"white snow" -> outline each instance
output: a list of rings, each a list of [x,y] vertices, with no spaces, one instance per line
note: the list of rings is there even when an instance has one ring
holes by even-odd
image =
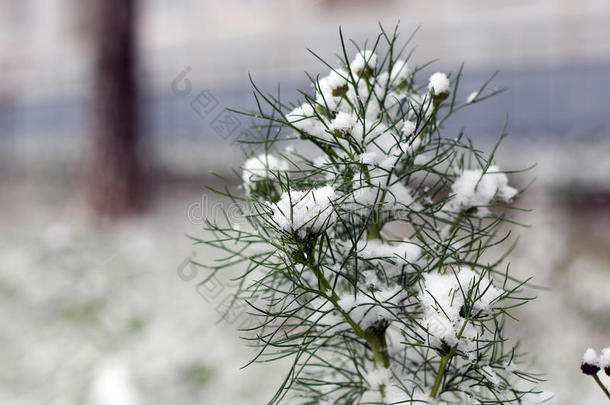
[[[492,367],[488,366],[485,366],[481,368],[481,370],[482,374],[486,377],[485,378],[495,386],[497,386],[500,384],[500,380],[495,372]]]
[[[375,390],[379,390],[381,385],[388,386],[392,378],[392,374],[390,369],[386,368],[377,368],[364,375],[365,379],[370,387]]]
[[[344,133],[351,133],[353,129],[357,122],[357,116],[354,114],[341,111],[337,113],[335,118],[331,121],[330,126],[331,131],[338,131]]]
[[[348,73],[341,69],[335,69],[330,72],[327,76],[318,80],[319,89],[326,99],[334,97],[333,91],[342,87],[347,84]]]
[[[395,307],[404,299],[406,295],[399,286],[395,285],[373,293],[364,293],[359,291],[355,294],[351,293],[342,295],[338,303],[350,316],[350,317],[364,329],[366,329],[378,322],[383,320],[392,321],[395,317]]]
[[[474,290],[476,294],[472,296],[475,299],[472,310],[475,315],[490,315],[493,310],[493,303],[502,295],[503,291],[497,288],[487,279],[482,279],[479,284],[480,276],[468,267],[461,267],[458,276],[459,284],[464,292],[470,290]]]
[[[264,154],[264,153],[246,160],[243,166],[242,178],[245,185],[247,185],[254,181],[258,181],[266,179],[276,179],[279,173],[288,170],[288,162],[271,154]]]
[[[472,103],[478,97],[479,93],[478,91],[474,91],[468,95],[466,102],[469,104]]]
[[[316,114],[313,107],[310,103],[307,102],[296,108],[286,115],[286,120],[298,129],[312,136],[324,139],[328,138],[328,134],[326,134],[324,126]]]
[[[420,392],[414,393],[415,387],[409,389],[409,392],[405,392],[404,389],[396,385],[392,385],[386,388],[386,393],[385,397],[386,403],[391,404],[404,404],[423,405],[427,404],[444,405],[446,404],[443,402],[438,402],[430,398],[427,393],[425,394]],[[404,380],[401,384],[405,384]]]
[[[374,266],[366,277],[366,283],[375,287],[379,286],[379,280],[375,271],[382,269],[383,273],[383,281],[390,282],[394,282],[396,277],[400,277],[405,272],[409,272],[414,270],[413,264],[417,264],[422,254],[422,249],[415,243],[406,238],[401,241],[390,244],[377,239],[359,241],[357,245],[357,252],[358,256],[369,261],[370,264]]]
[[[378,152],[384,155],[390,155],[395,156],[398,151],[396,147],[399,139],[396,134],[389,130],[387,126],[380,122],[376,122],[370,125],[366,124],[367,130],[365,137],[367,145],[367,151],[372,152]]]
[[[366,131],[365,135],[366,147],[366,152],[361,155],[361,162],[368,165],[374,165],[384,169],[381,173],[373,168],[368,168],[374,183],[378,185],[385,185],[387,178],[387,173],[397,164],[399,160],[406,157],[405,153],[410,155],[419,145],[420,139],[409,139],[413,134],[416,127],[414,122],[406,120],[403,124],[398,132],[379,122],[370,123],[366,121]],[[354,127],[354,132],[357,142],[362,131],[362,125]]]
[[[390,80],[395,86],[404,80],[408,79],[411,73],[411,70],[407,62],[399,58],[394,64],[390,75]]]
[[[450,320],[458,319],[460,308],[464,302],[460,292],[457,280],[453,274],[428,273],[424,277],[424,287],[421,292],[420,296],[420,300],[425,309],[434,309],[435,312],[444,312]]]
[[[413,135],[416,129],[416,125],[415,122],[407,120],[405,120],[403,125],[402,130],[403,134],[407,136],[407,137]]]
[[[347,93],[350,87],[347,80],[348,76],[347,72],[341,69],[334,69],[326,76],[318,80],[318,85],[316,91],[317,96],[316,101],[319,105],[325,106],[334,111],[338,108],[341,102],[342,98],[339,94]],[[342,89],[345,85],[347,88]],[[335,91],[340,89],[342,91]]]
[[[392,404],[409,403],[405,401],[411,401],[411,397],[401,389],[395,386],[390,386],[385,388],[385,398],[388,403]],[[417,401],[412,403],[418,403]],[[426,402],[420,402],[423,404]]]
[[[418,209],[419,207],[414,201],[411,191],[408,187],[401,183],[394,183],[389,187],[385,198],[385,202],[392,207],[399,209],[403,209],[406,207],[410,207],[414,209]]]
[[[446,94],[450,93],[450,83],[448,78],[445,73],[437,72],[430,76],[429,80],[428,89],[433,90],[435,95]]]
[[[281,229],[288,232],[296,232],[297,235],[302,238],[309,232],[317,233],[334,222],[336,218],[336,214],[333,209],[332,203],[337,197],[334,189],[330,186],[325,186],[306,191],[301,191],[295,190],[288,192],[284,192],[277,203],[272,205],[273,210],[272,221]]]
[[[408,98],[408,92],[401,90],[400,91],[396,90],[392,90],[390,89],[385,100],[383,104],[387,111],[389,115],[396,116],[399,112],[400,107],[403,101]],[[384,90],[376,91],[377,95]]]
[[[600,366],[600,361],[598,356],[595,350],[591,348],[588,348],[585,352],[583,356],[583,363],[596,366]]]
[[[45,228],[41,236],[42,241],[46,248],[55,252],[63,251],[68,249],[74,244],[71,227],[67,224],[63,223],[54,223]]]
[[[356,73],[361,71],[367,66],[373,68],[376,66],[377,56],[375,53],[370,50],[362,50],[361,52],[357,53],[350,65],[351,70]]]
[[[125,362],[118,358],[105,360],[97,369],[90,391],[88,405],[139,405],[141,402],[138,392],[133,383],[130,369]]]
[[[387,175],[394,165],[397,160],[396,157],[391,156],[379,151],[369,151],[364,153],[360,157],[360,162],[365,165],[369,166],[368,168],[371,179],[377,184],[385,184],[385,180],[387,179]],[[374,170],[377,168],[380,168],[384,170]]]
[[[302,106],[297,107],[289,113],[287,115],[288,120],[296,127],[303,130],[306,126],[305,122],[307,122],[307,118],[310,118],[315,115],[314,110],[311,104],[306,102],[301,105]]]
[[[444,342],[452,346],[458,343],[456,332],[457,324],[461,318],[459,314],[463,302],[463,298],[461,294],[456,292],[456,280],[454,276],[434,273],[424,275],[424,285],[419,295],[420,302],[424,310],[424,314],[423,325],[427,328],[428,332],[431,336],[431,344],[436,347],[440,347]]]
[[[405,140],[407,143],[406,149],[407,154],[412,155],[418,149],[421,144],[421,140],[420,137],[416,137],[412,138],[415,133],[416,129],[416,124],[412,121],[406,120],[403,125],[402,130],[403,135],[405,136]]]
[[[474,315],[489,314],[493,311],[494,301],[501,295],[502,291],[494,287],[489,280],[477,275],[472,269],[462,266],[456,274],[429,273],[424,275],[424,282],[419,295],[420,302],[424,310],[424,317],[423,322],[432,338],[430,343],[434,346],[440,346],[443,341],[451,346],[458,343],[457,335],[465,319],[460,315],[460,311],[465,302],[465,298],[471,290],[471,299],[476,300],[472,303],[472,311]],[[466,336],[474,332],[467,327],[461,336]]]
[[[465,170],[459,175],[451,186],[451,190],[454,195],[453,199],[449,203],[449,209],[455,211],[477,207],[479,215],[484,215],[488,213],[488,206],[495,197],[508,202],[518,193],[516,189],[508,185],[508,179],[505,173],[500,172],[498,167],[491,165],[485,174],[482,169]]]
[[[401,183],[395,183],[388,187],[385,186],[385,177],[381,175],[372,176],[371,181],[374,185],[370,186],[362,179],[358,177],[362,174],[357,174],[354,178],[355,188],[350,199],[352,208],[357,211],[362,209],[366,214],[373,205],[380,203],[385,190],[386,190],[383,202],[383,211],[389,213],[394,213],[406,210],[419,210],[421,207],[414,199],[409,188]]]
[[[410,262],[414,262],[420,258],[422,251],[420,247],[408,239],[405,239],[399,243],[395,244],[386,243],[378,239],[371,239],[373,240],[359,241],[357,245],[359,256],[368,259],[388,258],[395,259],[399,258],[404,259]]]

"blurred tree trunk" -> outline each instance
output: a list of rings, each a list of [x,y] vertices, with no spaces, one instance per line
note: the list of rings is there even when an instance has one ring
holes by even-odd
[[[94,72],[93,103],[90,153],[87,157],[85,175],[86,201],[97,217],[112,220],[143,211],[146,199],[146,183],[143,175],[140,158],[136,108],[137,90],[134,76],[136,52],[135,43],[136,0],[95,0],[89,18],[93,32]]]

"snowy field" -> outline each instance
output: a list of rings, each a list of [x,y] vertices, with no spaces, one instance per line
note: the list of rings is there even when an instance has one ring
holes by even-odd
[[[145,216],[111,227],[89,226],[75,215],[70,195],[73,185],[65,180],[65,166],[49,164],[47,168],[35,170],[16,167],[12,177],[3,179],[0,206],[0,305],[4,325],[0,332],[0,403],[14,405],[49,404],[121,405],[210,404],[264,404],[282,380],[285,363],[259,364],[240,370],[253,353],[239,338],[238,328],[247,321],[247,314],[235,314],[235,319],[219,321],[218,311],[230,290],[228,275],[219,277],[213,285],[196,286],[206,274],[185,265],[191,254],[203,262],[213,254],[201,247],[194,249],[184,234],[200,235],[201,216],[211,215],[218,200],[201,192],[206,179],[189,183],[163,182],[153,210]],[[533,174],[538,180],[520,206],[535,209],[519,218],[533,227],[515,230],[522,237],[512,260],[512,269],[521,276],[534,275],[533,283],[545,288],[531,291],[539,299],[520,310],[521,321],[513,328],[513,337],[522,340],[524,350],[534,354],[536,368],[548,376],[543,388],[556,392],[562,404],[597,405],[605,401],[592,381],[580,373],[579,362],[586,347],[604,348],[610,344],[610,207],[607,193],[610,189],[605,149],[590,157],[591,147],[579,151],[527,145],[511,145],[499,159],[502,164],[512,157],[540,162]],[[585,176],[579,162],[596,162],[597,171],[588,168]]]

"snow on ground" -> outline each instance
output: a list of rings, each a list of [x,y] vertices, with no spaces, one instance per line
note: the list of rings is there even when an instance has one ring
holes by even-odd
[[[67,217],[58,219],[54,210],[24,197],[22,209],[17,214],[22,221],[3,217],[0,238],[0,316],[5,324],[0,330],[0,363],[12,366],[0,368],[0,404],[72,404],[113,405],[221,403],[240,404],[264,403],[272,388],[280,383],[279,366],[253,366],[245,370],[239,370],[253,354],[238,337],[237,327],[243,320],[215,323],[220,317],[215,310],[227,293],[226,289],[219,294],[207,287],[197,288],[197,281],[203,279],[202,271],[191,280],[192,270],[183,266],[191,251],[190,243],[184,235],[186,206],[197,199],[194,195],[191,200],[163,201],[168,209],[106,231],[65,223]],[[198,249],[197,256],[206,256],[205,250]]]

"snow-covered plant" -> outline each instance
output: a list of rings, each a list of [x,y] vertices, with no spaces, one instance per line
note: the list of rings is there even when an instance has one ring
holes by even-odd
[[[591,376],[610,401],[610,392],[606,386],[602,383],[597,374],[602,368],[607,375],[610,376],[610,347],[608,347],[603,349],[601,354],[599,357],[593,348],[589,348],[585,351],[581,365],[581,370],[583,374]]]
[[[521,192],[508,185],[507,175],[494,162],[495,147],[488,155],[476,148],[464,132],[443,135],[445,121],[457,111],[493,96],[499,91],[487,91],[488,81],[463,101],[457,96],[462,69],[454,76],[438,72],[421,82],[421,70],[427,67],[414,65],[406,44],[399,46],[397,29],[389,33],[382,28],[374,43],[349,50],[342,36],[338,63],[330,64],[319,58],[331,71],[324,77],[310,76],[313,90],[302,93],[303,101],[294,105],[254,87],[258,111],[251,114],[256,132],[243,140],[248,159],[240,169],[242,191],[226,187],[221,193],[240,205],[248,226],[238,225],[228,212],[222,219],[209,219],[207,229],[213,237],[199,241],[227,253],[215,264],[202,264],[216,271],[234,266],[242,266],[234,306],[247,301],[255,325],[247,330],[246,337],[260,349],[253,360],[263,362],[289,357],[293,362],[283,383],[269,403],[342,404],[454,403],[459,404],[549,403],[549,395],[534,390],[538,379],[523,369],[526,362],[505,336],[505,326],[512,310],[531,299],[523,296],[524,283],[512,277],[506,259],[513,245],[507,242],[513,222],[507,216],[510,204]]]

